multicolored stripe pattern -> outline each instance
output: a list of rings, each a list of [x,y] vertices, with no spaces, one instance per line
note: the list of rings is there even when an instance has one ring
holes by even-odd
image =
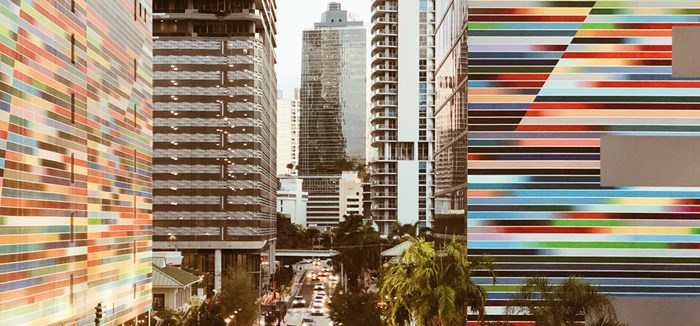
[[[151,30],[150,1],[35,0],[35,1],[0,1],[0,325],[94,325],[94,308],[100,301],[106,309],[102,325],[122,324],[151,309],[151,187],[152,123]]]
[[[609,294],[621,296],[700,296],[700,188],[605,188],[600,186],[600,136],[606,134],[700,136],[700,79],[672,78],[672,26],[700,25],[700,1],[497,1],[473,0],[469,2],[468,163],[467,225],[469,254],[474,255],[489,254],[498,260],[498,285],[489,287],[490,305],[501,306],[528,276],[539,275],[557,280],[573,275],[583,276]],[[485,284],[490,284],[490,278],[479,278]]]

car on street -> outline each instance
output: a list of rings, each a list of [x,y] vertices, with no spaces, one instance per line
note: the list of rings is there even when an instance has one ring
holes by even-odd
[[[314,316],[322,316],[323,314],[323,304],[318,302],[314,302],[311,309],[311,315]]]
[[[325,288],[323,284],[319,283],[317,283],[316,285],[315,283],[313,290],[316,291],[325,291]]]
[[[306,307],[306,302],[303,296],[295,296],[293,301],[292,302],[292,308],[302,308]]]
[[[312,318],[308,317],[304,317],[302,320],[301,326],[314,326],[314,320]]]

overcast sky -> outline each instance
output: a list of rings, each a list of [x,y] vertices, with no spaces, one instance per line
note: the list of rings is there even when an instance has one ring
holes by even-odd
[[[277,64],[276,69],[278,81],[278,88],[282,90],[284,98],[289,99],[293,98],[293,89],[299,87],[300,81],[302,36],[302,30],[307,29],[313,29],[314,22],[320,21],[322,12],[326,11],[329,0],[277,0],[277,47],[276,51],[277,57]],[[370,0],[335,0],[341,3],[342,9],[346,10],[358,20],[362,20],[367,28],[369,26],[370,8]]]

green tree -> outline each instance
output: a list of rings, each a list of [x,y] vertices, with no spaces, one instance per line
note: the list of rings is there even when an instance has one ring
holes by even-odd
[[[390,232],[387,236],[387,240],[389,241],[389,246],[395,246],[405,241],[409,238],[416,237],[416,226],[411,224],[404,224],[402,225],[397,222],[394,222]]]
[[[302,248],[306,246],[303,242],[304,229],[299,226],[292,223],[290,218],[288,218],[283,214],[277,212],[277,241],[276,246],[280,249],[293,249]]]
[[[507,315],[522,314],[532,316],[537,326],[573,326],[577,322],[585,319],[597,326],[620,326],[625,325],[618,322],[614,306],[607,297],[598,291],[597,287],[575,277],[570,277],[558,285],[550,283],[547,278],[539,277],[532,277],[510,301],[506,309]]]
[[[235,272],[229,271],[222,279],[221,291],[218,300],[223,318],[232,315],[236,315],[236,326],[249,326],[256,320],[259,315],[258,306],[256,302],[258,298],[258,292],[251,278],[250,274],[240,270]]]
[[[466,324],[467,309],[477,312],[483,320],[486,291],[471,279],[472,270],[484,270],[491,274],[495,284],[495,277],[492,261],[484,256],[479,259],[468,259],[466,255],[466,246],[454,239],[441,249],[435,250],[432,243],[427,242],[423,239],[414,239],[414,243],[399,258],[398,263],[388,268],[382,276],[380,296],[386,300],[386,314],[388,325],[401,326],[412,323],[418,326],[444,325],[449,326]]]
[[[163,321],[160,325],[163,326],[179,326],[183,325],[183,315],[171,309],[165,309],[160,311],[156,312],[156,316]]]
[[[348,278],[348,285],[352,287],[360,287],[360,281],[364,272],[378,269],[379,265],[380,249],[381,239],[379,233],[372,227],[371,222],[365,220],[362,215],[348,215],[343,222],[339,223],[338,227],[334,231],[334,239],[333,248],[339,251],[336,261],[342,264]]]
[[[381,313],[379,306],[379,297],[377,293],[359,290],[353,291],[343,292],[341,288],[337,287],[332,300],[329,304],[330,312],[330,319],[337,325],[351,325],[374,326],[381,326],[382,322],[380,317]]]

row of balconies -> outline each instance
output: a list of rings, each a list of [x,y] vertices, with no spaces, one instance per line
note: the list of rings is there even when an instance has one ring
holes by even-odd
[[[374,19],[372,23],[373,25],[380,24],[394,24],[398,22],[399,21],[395,18],[391,17],[379,17],[375,19]]]
[[[376,77],[372,80],[375,84],[378,83],[394,83],[398,82],[398,78],[397,77],[393,77],[379,76],[380,77]]]
[[[372,11],[372,16],[379,13],[394,12],[398,11],[398,5],[397,7],[396,2],[386,2],[385,5],[382,5],[374,7]]]
[[[261,127],[263,123],[262,119],[248,118],[232,118],[228,119],[214,118],[206,119],[208,118],[155,118],[152,124],[156,127],[223,127],[221,128],[230,127]]]
[[[154,180],[154,189],[225,189],[227,188],[231,190],[258,189],[261,186],[260,181],[252,180]],[[210,196],[156,196],[158,200],[154,199],[154,204],[166,204],[174,202],[182,204],[191,204],[196,203],[197,198],[202,198],[202,203],[205,204],[219,203],[218,199],[214,202],[207,201]],[[221,198],[217,196],[213,196],[216,198]]]
[[[174,161],[180,158],[219,158],[242,159],[255,159],[260,158],[264,155],[260,150],[248,149],[227,150],[225,149],[155,149],[153,156],[155,158],[170,158]]]
[[[246,86],[226,87],[201,87],[179,86],[174,86],[158,87],[154,87],[153,96],[172,96],[176,97],[181,96],[263,96],[262,88]]]
[[[371,104],[376,107],[385,106],[397,106],[397,101],[394,99],[389,99],[387,100],[381,100],[375,101]]]
[[[373,67],[372,70],[373,72],[385,70],[383,71],[397,71],[398,69],[398,65],[396,64],[385,63]]]
[[[262,214],[254,211],[236,211],[234,212],[220,211],[153,211],[153,220],[254,220],[262,218]]]
[[[379,136],[376,136],[372,138],[372,141],[375,142],[381,142],[396,141],[398,140],[396,136],[394,135],[383,135]]]

